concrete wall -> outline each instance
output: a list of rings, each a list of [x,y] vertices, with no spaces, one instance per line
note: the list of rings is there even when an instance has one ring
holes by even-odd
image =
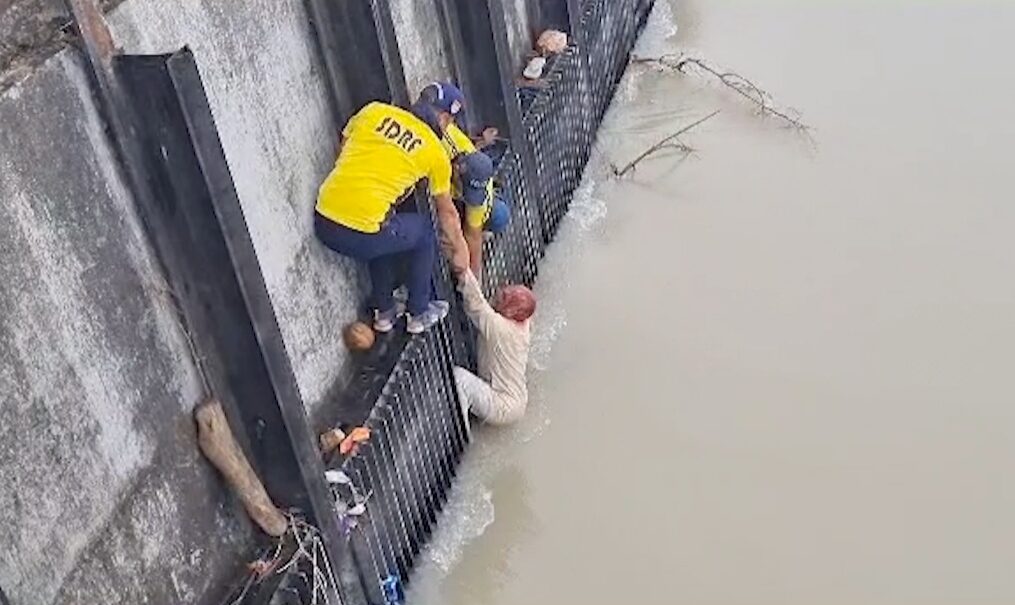
[[[61,0],[0,0],[0,91],[19,79],[29,76],[32,68],[52,54],[60,37],[59,28],[70,20],[67,9]]]
[[[111,15],[110,24],[117,40],[128,53],[169,53],[187,44],[194,50],[243,210],[304,401],[314,412],[343,378],[347,355],[340,334],[342,326],[352,320],[362,297],[357,265],[321,246],[312,235],[312,212],[319,185],[333,165],[340,126],[331,119],[323,68],[303,0],[251,0],[247,2],[128,0]]]
[[[392,15],[401,54],[410,97],[414,98],[423,87],[434,81],[450,79],[451,69],[451,59],[450,50],[446,49],[442,35],[442,26],[436,3],[432,0],[423,1],[415,0],[390,0]]]
[[[524,66],[524,58],[533,48],[535,41],[532,31],[532,25],[530,25],[528,0],[502,0],[506,14],[508,39],[509,45],[519,67]]]
[[[164,295],[166,288],[149,251],[93,102],[83,67],[75,54],[65,52],[47,61],[33,76],[0,95],[0,258],[0,545],[0,584],[14,605],[129,603],[191,603],[229,570],[252,535],[195,449],[190,411],[203,395],[188,347]]]

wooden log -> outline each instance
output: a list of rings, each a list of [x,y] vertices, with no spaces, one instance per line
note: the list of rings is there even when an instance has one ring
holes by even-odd
[[[272,502],[263,485],[236,441],[230,428],[221,405],[217,400],[210,400],[195,408],[195,417],[198,427],[198,442],[201,450],[208,459],[219,471],[242,503],[251,519],[267,534],[276,537],[284,535],[288,526],[288,519]]]

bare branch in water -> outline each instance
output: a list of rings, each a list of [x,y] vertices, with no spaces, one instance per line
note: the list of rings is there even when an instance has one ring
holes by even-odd
[[[701,59],[680,53],[663,55],[659,57],[634,57],[631,62],[652,65],[686,74],[687,67],[691,66],[714,77],[721,83],[756,106],[761,115],[775,117],[790,127],[802,132],[810,131],[810,127],[801,121],[799,112],[791,108],[780,108],[766,91],[745,77],[734,72],[724,71],[715,67]]]
[[[673,149],[686,154],[692,153],[694,149],[681,142],[679,137],[687,133],[715,116],[720,112],[717,110],[710,114],[686,126],[658,141],[622,168],[619,168],[615,165],[611,165],[614,176],[621,178],[634,171],[642,161],[655,154],[667,149]]]

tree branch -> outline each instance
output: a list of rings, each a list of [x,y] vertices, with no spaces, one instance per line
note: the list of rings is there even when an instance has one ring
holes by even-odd
[[[660,140],[651,146],[623,167],[619,168],[615,165],[611,165],[615,177],[621,178],[634,171],[642,161],[664,149],[675,149],[686,154],[693,152],[694,150],[679,140],[680,136],[690,131],[719,114],[719,109],[710,114],[684,127]]]
[[[652,65],[684,74],[688,73],[686,69],[691,66],[716,78],[719,82],[756,106],[761,115],[774,117],[782,121],[787,126],[802,132],[810,131],[810,127],[801,121],[799,112],[791,108],[782,109],[777,106],[769,93],[744,76],[736,73],[719,69],[701,59],[680,53],[663,55],[659,57],[634,57],[631,62]]]

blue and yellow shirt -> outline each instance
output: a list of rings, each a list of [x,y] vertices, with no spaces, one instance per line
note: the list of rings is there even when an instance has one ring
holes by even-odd
[[[454,124],[450,123],[441,142],[448,156],[452,161],[461,155],[478,152],[474,144],[464,132]],[[487,183],[487,195],[484,203],[477,206],[465,205],[465,222],[473,228],[482,229],[489,218],[492,208],[492,202],[494,195],[493,178]],[[462,199],[461,184],[456,179],[452,186],[452,197],[456,199]]]

